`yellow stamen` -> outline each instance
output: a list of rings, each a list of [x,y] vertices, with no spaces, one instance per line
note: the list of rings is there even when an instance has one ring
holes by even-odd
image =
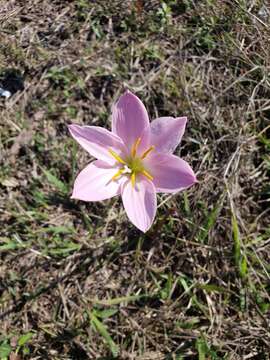
[[[150,175],[146,170],[142,170],[142,172],[141,173],[150,180],[152,181],[153,180],[153,176]]]
[[[131,180],[132,186],[134,189],[135,184],[136,174],[133,172],[131,175]]]
[[[111,149],[108,150],[111,155],[119,162],[125,165],[126,163],[120,156]]]
[[[114,180],[118,178],[124,171],[124,169],[120,169],[112,178],[111,180]]]
[[[141,138],[139,137],[132,146],[131,151],[132,158],[133,157],[135,157],[137,152],[138,147],[141,141]]]
[[[155,146],[151,146],[142,154],[141,159],[147,158],[146,157],[149,153],[155,149]]]

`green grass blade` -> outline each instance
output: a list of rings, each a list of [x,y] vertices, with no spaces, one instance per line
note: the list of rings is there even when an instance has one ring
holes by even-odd
[[[42,170],[46,177],[48,182],[54,187],[58,190],[63,193],[67,193],[68,191],[68,189],[65,183],[64,183],[54,175],[48,170],[44,169],[42,169]]]
[[[113,357],[117,357],[117,356],[119,352],[118,346],[115,343],[107,330],[105,326],[97,317],[94,312],[88,312],[88,316],[89,315],[92,327],[103,337],[105,341],[108,345],[113,356]]]
[[[241,254],[241,247],[240,234],[237,221],[235,216],[233,213],[232,218],[232,226],[234,245],[234,256],[236,265],[238,266]]]
[[[133,302],[138,300],[146,296],[147,295],[130,295],[132,296],[120,297],[111,299],[103,300],[94,299],[93,302],[96,304],[105,305],[109,306],[116,305],[123,303]]]

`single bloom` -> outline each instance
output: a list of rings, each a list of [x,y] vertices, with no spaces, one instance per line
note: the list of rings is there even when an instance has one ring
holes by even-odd
[[[173,193],[188,188],[196,182],[196,176],[187,162],[173,154],[183,135],[187,121],[186,117],[175,118],[171,117],[161,117],[154,120],[150,123],[147,111],[139,98],[129,91],[126,91],[112,108],[112,132],[97,126],[82,126],[74,124],[69,125],[69,130],[74,139],[92,156],[97,159],[89,164],[80,172],[75,181],[73,191],[72,198],[88,201],[99,201],[111,198],[116,195],[121,195],[125,210],[131,222],[139,229],[144,232],[148,230],[153,222],[157,207],[156,193],[160,192],[167,193]]]

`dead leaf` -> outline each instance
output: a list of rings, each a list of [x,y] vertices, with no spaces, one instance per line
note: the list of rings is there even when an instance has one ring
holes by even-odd
[[[143,1],[141,0],[137,0],[135,4],[136,10],[138,15],[140,16],[142,14],[143,8]]]
[[[17,354],[13,352],[12,352],[9,357],[9,360],[21,360],[22,358]]]
[[[45,111],[41,110],[40,110],[36,112],[33,117],[34,117],[34,120],[38,122],[39,121],[40,121],[44,118],[45,114]]]
[[[14,140],[14,142],[10,150],[11,160],[11,162],[15,162],[17,154],[18,154],[21,147],[26,145],[29,144],[33,137],[33,130],[31,129],[24,129]]]
[[[2,186],[9,187],[17,187],[19,184],[16,178],[12,177],[13,178],[8,178],[1,181]]]

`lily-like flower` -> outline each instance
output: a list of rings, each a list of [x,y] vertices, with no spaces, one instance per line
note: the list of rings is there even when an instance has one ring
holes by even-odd
[[[69,125],[70,132],[73,137],[89,154],[97,159],[89,164],[80,172],[75,181],[72,198],[88,201],[100,201],[121,194],[125,210],[131,222],[141,231],[146,232],[152,224],[156,213],[157,205],[156,192],[173,193],[188,188],[197,181],[193,171],[186,161],[172,154],[179,143],[184,133],[187,119],[183,117],[176,118],[170,117],[156,118],[150,125],[147,111],[139,98],[129,91],[126,91],[112,108],[112,132],[98,126],[81,126],[74,124]]]

